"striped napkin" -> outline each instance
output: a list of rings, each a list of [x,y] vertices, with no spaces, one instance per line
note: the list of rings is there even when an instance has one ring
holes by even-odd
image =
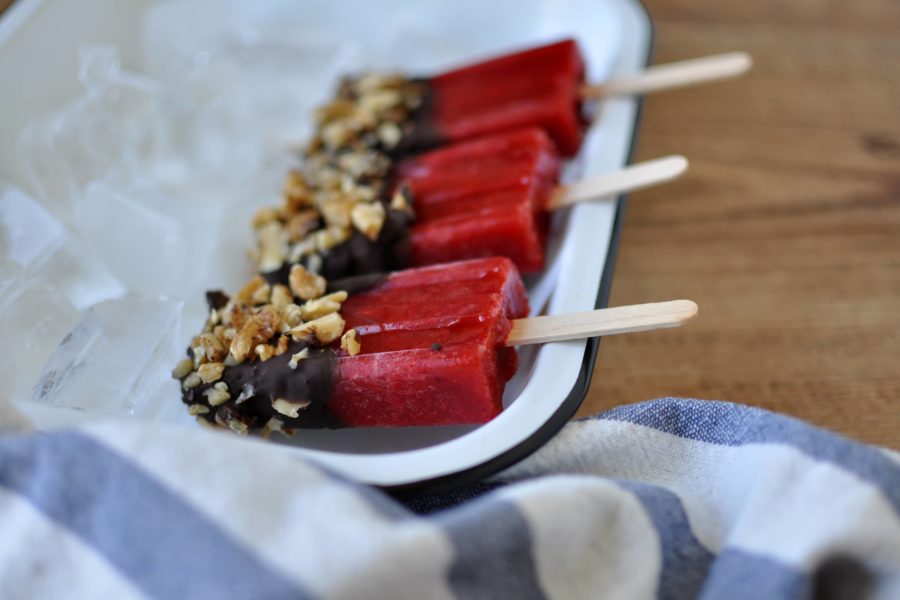
[[[895,455],[762,410],[718,402],[664,399],[625,407],[570,424],[542,450],[493,479],[450,494],[396,498],[345,479],[312,464],[227,435],[164,426],[99,422],[73,430],[42,434],[5,432],[0,440],[0,598],[130,599],[409,598],[900,598],[900,462]]]

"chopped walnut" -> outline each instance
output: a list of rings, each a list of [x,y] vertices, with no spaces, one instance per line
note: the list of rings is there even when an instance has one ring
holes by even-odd
[[[182,381],[182,387],[186,390],[194,388],[198,386],[203,382],[200,376],[197,372],[192,372]]]
[[[395,192],[391,198],[390,207],[393,210],[412,212],[412,205],[410,200],[411,196],[411,192],[407,186],[401,185]]]
[[[332,313],[316,319],[302,324],[296,327],[292,328],[289,332],[296,341],[302,341],[312,334],[320,343],[325,344],[330,343],[341,336],[345,323],[344,319],[337,313]]]
[[[279,356],[287,351],[289,347],[290,341],[289,337],[284,335],[279,337],[277,344],[275,346],[274,355]]]
[[[308,183],[301,172],[296,170],[292,170],[288,174],[282,189],[283,196],[289,209],[296,211],[303,207],[308,207],[313,205],[313,197]]]
[[[320,208],[322,216],[326,224],[330,226],[341,227],[347,227],[351,224],[350,219],[351,212],[357,201],[352,195],[346,194],[337,194],[320,204]]]
[[[285,306],[281,307],[281,314],[284,324],[291,328],[301,324],[303,320],[301,307],[293,303]]]
[[[289,368],[296,369],[300,361],[308,358],[309,354],[309,348],[303,348],[302,350],[292,355],[292,356],[288,364]]]
[[[365,92],[360,98],[360,106],[363,110],[374,113],[381,113],[395,107],[402,103],[402,98],[399,92],[395,90],[383,89],[378,89]]]
[[[350,329],[344,333],[341,338],[341,347],[351,356],[356,356],[361,351],[361,346],[358,333],[356,329]]]
[[[319,223],[319,213],[315,210],[304,210],[293,215],[289,218],[285,226],[288,239],[291,243],[295,243],[303,239],[306,235],[315,230]]]
[[[254,351],[263,363],[275,355],[275,347],[271,345],[267,344],[260,344],[255,347]]]
[[[391,149],[397,146],[401,140],[403,134],[401,128],[395,123],[386,122],[382,124],[378,127],[377,134],[385,148]]]
[[[268,222],[257,230],[257,235],[259,254],[257,262],[259,270],[263,272],[269,272],[278,269],[284,262],[287,256],[288,248],[288,236],[283,225],[278,221]],[[243,300],[239,294],[239,299]]]
[[[257,275],[250,280],[235,296],[235,300],[246,305],[252,305],[254,296],[258,291],[261,288],[268,285],[262,276]],[[226,304],[225,310],[227,311],[228,307]]]
[[[207,399],[210,406],[215,407],[225,403],[231,398],[227,385],[223,382],[218,382],[212,387],[205,390],[203,394]]]
[[[186,377],[193,369],[194,364],[192,358],[185,358],[178,362],[172,373],[173,378],[178,379],[182,379]]]
[[[317,231],[312,234],[316,250],[325,251],[334,247],[351,237],[353,230],[349,227],[331,226],[326,229]]]
[[[257,229],[274,221],[278,221],[280,217],[278,210],[272,207],[263,207],[257,211],[252,220],[252,228]]]
[[[337,149],[348,143],[353,138],[353,131],[345,120],[333,121],[326,124],[321,128],[320,134],[325,145],[331,149]]]
[[[338,99],[319,107],[316,111],[315,116],[318,123],[323,123],[337,119],[342,119],[351,115],[355,109],[355,105],[353,101],[342,99]]]
[[[355,205],[351,213],[351,220],[354,226],[369,239],[373,241],[377,239],[385,220],[385,211],[383,205],[379,202],[361,203]]]
[[[229,336],[229,331],[235,331],[241,328],[246,321],[247,315],[244,306],[235,300],[230,300],[220,312],[223,324],[227,326],[224,336],[227,340]]]
[[[224,364],[220,362],[210,362],[200,366],[197,372],[204,383],[211,383],[220,379],[225,368]]]
[[[213,333],[204,333],[199,336],[198,343],[202,349],[205,357],[209,362],[219,362],[226,356],[226,348],[220,339]]]
[[[210,411],[209,407],[201,404],[192,404],[188,406],[188,413],[192,416],[196,416],[204,414],[208,414]]]
[[[280,414],[293,418],[297,418],[301,410],[308,408],[311,403],[309,400],[303,400],[295,402],[292,402],[282,398],[273,400],[272,405],[273,409]]]
[[[347,293],[344,291],[338,291],[313,300],[309,300],[300,307],[302,319],[307,321],[319,318],[328,314],[334,313],[339,311],[343,302],[347,300]]]
[[[260,436],[264,439],[269,439],[273,433],[279,433],[286,437],[290,437],[293,433],[293,429],[284,426],[282,421],[272,416],[266,423],[260,432]]]
[[[272,287],[271,298],[271,303],[280,308],[293,303],[293,296],[290,290],[286,285],[281,284],[277,284]]]
[[[325,292],[327,282],[323,277],[309,272],[304,266],[296,264],[291,267],[289,275],[289,282],[292,293],[303,300],[307,300],[319,297]]]
[[[265,343],[278,332],[281,322],[280,314],[277,307],[270,305],[262,307],[259,313],[251,316],[232,341],[230,351],[238,362],[242,362],[248,358],[258,344]]]
[[[216,423],[223,427],[225,427],[240,435],[246,435],[249,429],[249,425],[236,416],[234,412],[228,409],[228,407],[223,407],[216,411],[215,418]]]

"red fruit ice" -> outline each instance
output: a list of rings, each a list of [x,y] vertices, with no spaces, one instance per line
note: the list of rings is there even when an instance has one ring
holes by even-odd
[[[513,264],[506,258],[490,258],[395,272],[367,292],[352,295],[340,308],[348,329],[356,328],[361,344],[361,353],[352,357],[343,352],[339,358],[339,374],[326,408],[345,426],[398,426],[476,424],[488,421],[502,410],[501,398],[506,381],[514,374],[517,364],[516,351],[503,345],[513,320],[527,315],[528,307],[523,285]]]

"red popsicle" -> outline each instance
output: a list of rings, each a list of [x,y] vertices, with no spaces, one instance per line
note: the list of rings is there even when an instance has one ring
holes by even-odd
[[[416,218],[410,232],[412,265],[426,265],[472,258],[503,256],[510,257],[522,273],[540,271],[544,265],[544,249],[549,218],[546,209],[547,200],[557,184],[561,161],[551,141],[542,130],[533,128],[493,136],[440,149],[400,164],[396,172],[412,193]]]
[[[340,357],[340,374],[327,407],[347,426],[393,426],[471,424],[487,422],[502,410],[501,400],[505,382],[516,372],[516,350],[503,346],[513,319],[527,315],[528,309],[524,288],[514,266],[508,259],[492,258],[409,270],[391,274],[386,281],[367,292],[351,296],[340,308],[348,329],[357,329],[361,344],[360,355]]]
[[[287,329],[283,315],[299,311],[266,302],[245,310],[239,320],[241,327],[226,351],[227,341],[214,342],[217,319],[230,319],[237,302],[217,293],[210,296],[212,316],[204,334],[193,341],[191,358],[215,359],[194,370],[176,373],[183,382],[183,399],[193,414],[239,431],[274,423],[302,427],[416,426],[484,423],[501,412],[504,385],[517,369],[516,351],[504,345],[513,319],[527,315],[528,306],[524,288],[514,265],[506,258],[492,258],[402,271],[365,282],[368,289],[350,296],[337,311]],[[265,299],[258,285],[236,297]],[[242,352],[240,338],[249,332],[251,352]],[[338,286],[359,287],[357,282],[332,282]],[[331,347],[315,347],[314,339]]]
[[[260,257],[277,256],[278,269],[260,268],[270,282],[285,281],[290,262],[297,262],[332,279],[373,272],[493,256],[505,256],[512,259],[522,273],[540,272],[544,265],[549,213],[560,207],[580,201],[605,197],[669,180],[684,171],[688,162],[682,157],[671,157],[643,163],[567,186],[558,185],[561,160],[546,132],[538,128],[527,128],[450,145],[398,163],[393,169],[387,195],[364,204],[349,192],[351,204],[343,203],[343,208],[350,211],[350,223],[339,219],[345,215],[326,206],[321,209],[325,227],[340,234],[341,242],[322,249],[315,245],[322,228],[312,228],[304,238],[285,246],[287,224],[294,218],[290,201],[280,208],[281,216],[266,221],[269,242],[274,240],[275,252],[267,252],[260,233]],[[365,209],[370,218],[353,220],[353,210]],[[340,192],[333,192],[338,202],[344,202]],[[307,205],[300,210],[305,214],[311,212]]]
[[[582,115],[580,90],[584,77],[584,63],[576,42],[571,38],[562,41],[506,55],[443,73],[428,79],[430,93],[418,121],[432,130],[437,140],[445,143],[525,127],[538,126],[548,133],[564,156],[574,156],[579,148],[586,123]]]

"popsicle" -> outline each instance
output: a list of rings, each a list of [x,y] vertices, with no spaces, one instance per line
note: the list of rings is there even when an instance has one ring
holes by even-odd
[[[343,79],[336,100],[319,112],[322,129],[313,146],[332,149],[368,147],[400,155],[462,140],[525,127],[540,127],[551,137],[564,157],[574,156],[579,149],[588,120],[583,109],[583,101],[610,95],[649,93],[738,75],[750,68],[751,60],[745,53],[732,53],[652,67],[645,72],[598,84],[585,84],[585,64],[575,39],[565,39],[557,42],[503,55],[426,78],[413,78],[398,74],[368,74]]]
[[[331,283],[342,290],[329,292],[323,279],[296,268],[291,287],[268,286],[258,276],[232,299],[217,291],[207,295],[211,313],[202,334],[193,340],[188,356],[175,369],[189,413],[203,421],[243,433],[260,429],[263,435],[296,427],[391,427],[486,423],[502,411],[502,393],[518,364],[514,346],[679,325],[694,315],[697,307],[689,300],[523,320],[528,311],[524,288],[513,264],[506,258],[490,258],[422,268]]]
[[[537,128],[528,128],[446,146],[396,164],[381,197],[365,204],[351,185],[333,192],[324,200],[310,201],[322,214],[321,223],[296,240],[283,234],[294,214],[288,201],[277,213],[267,212],[269,218],[256,221],[259,245],[259,269],[270,282],[284,281],[291,263],[299,263],[330,278],[489,256],[510,257],[522,273],[542,270],[550,211],[573,202],[598,198],[669,180],[684,171],[687,163],[682,157],[654,161],[568,186],[558,186],[561,160],[546,132]],[[354,211],[366,211],[354,219]],[[328,243],[312,243],[311,238]]]
[[[193,341],[189,356],[176,374],[182,379],[183,399],[192,414],[239,432],[266,426],[335,427],[431,425],[486,422],[500,412],[503,387],[516,370],[516,351],[503,345],[513,319],[526,316],[528,309],[524,288],[515,268],[508,259],[494,258],[398,272],[389,275],[332,283],[356,292],[348,298],[346,289],[302,300],[326,292],[324,280],[306,273],[306,280],[317,282],[304,289],[299,274],[289,292],[282,286],[270,287],[257,278],[232,300],[219,293],[209,294],[211,316],[204,333]]]

